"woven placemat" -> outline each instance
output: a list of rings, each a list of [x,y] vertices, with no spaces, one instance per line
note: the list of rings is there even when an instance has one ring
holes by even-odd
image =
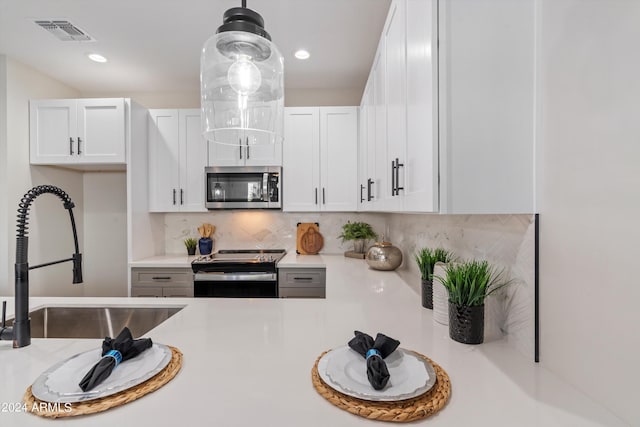
[[[313,385],[317,392],[332,404],[353,414],[373,420],[396,422],[412,422],[433,415],[445,406],[450,396],[451,387],[448,375],[440,366],[424,355],[414,352],[418,356],[431,363],[436,373],[436,382],[430,390],[419,396],[411,399],[394,402],[378,402],[359,399],[341,393],[328,386],[320,377],[318,371],[318,363],[320,359],[327,352],[323,352],[317,359],[311,371]]]
[[[28,387],[23,398],[29,412],[42,417],[51,418],[60,418],[91,414],[104,411],[133,401],[160,388],[174,378],[181,368],[183,357],[182,353],[176,347],[168,346],[172,352],[172,357],[168,365],[161,371],[153,377],[138,385],[109,396],[103,398],[82,402],[68,404],[60,403],[56,404],[40,400],[33,396],[31,386]]]

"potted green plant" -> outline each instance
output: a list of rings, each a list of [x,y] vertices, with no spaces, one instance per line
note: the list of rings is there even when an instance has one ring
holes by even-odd
[[[370,224],[363,222],[348,222],[342,226],[342,233],[338,236],[343,242],[348,241],[354,241],[354,252],[363,254],[365,251],[365,244],[367,240],[373,239],[377,239],[378,235],[373,229]]]
[[[468,344],[481,344],[484,339],[484,304],[485,298],[511,282],[503,279],[503,271],[498,271],[489,265],[487,261],[472,260],[467,262],[447,264],[445,277],[436,277],[448,291],[449,299],[449,335],[455,341]]]
[[[196,248],[198,241],[194,238],[189,237],[189,238],[184,239],[184,243],[186,248],[187,248],[188,255],[195,255]]]
[[[431,249],[426,247],[418,250],[414,256],[415,260],[418,265],[421,275],[421,286],[422,306],[429,309],[433,309],[433,277],[434,267],[437,262],[449,263],[453,258],[453,253],[442,248]]]

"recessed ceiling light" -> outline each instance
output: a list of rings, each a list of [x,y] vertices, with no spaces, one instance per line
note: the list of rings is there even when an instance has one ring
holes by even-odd
[[[108,62],[107,61],[107,59],[103,56],[99,54],[93,53],[89,54],[87,54],[88,58],[95,62],[102,63]]]
[[[310,53],[307,50],[301,49],[297,51],[296,51],[294,55],[297,59],[299,59],[304,60],[309,58],[310,57]]]

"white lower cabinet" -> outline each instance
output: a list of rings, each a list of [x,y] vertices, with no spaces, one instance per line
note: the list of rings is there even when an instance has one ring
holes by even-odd
[[[206,211],[204,204],[205,195],[204,190],[204,169],[207,163],[208,147],[207,142],[201,137],[201,122],[199,109],[157,109],[148,111],[150,115],[148,136],[149,150],[149,212],[202,212]]]
[[[30,101],[30,164],[79,166],[86,165],[124,165],[126,161],[126,138],[127,116],[126,105],[128,101],[123,98],[106,98],[92,99],[47,99]]]
[[[358,182],[358,156],[357,152],[358,140],[358,107],[293,107],[285,109],[283,161],[283,211],[353,211],[357,210]]]

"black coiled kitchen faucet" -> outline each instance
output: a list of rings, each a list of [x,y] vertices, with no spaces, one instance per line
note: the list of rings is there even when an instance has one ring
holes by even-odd
[[[3,322],[0,328],[0,340],[13,340],[13,347],[18,348],[30,345],[31,341],[31,336],[29,312],[29,270],[44,267],[69,261],[73,261],[73,283],[82,283],[82,256],[79,251],[76,227],[73,211],[74,204],[67,193],[58,187],[50,185],[41,185],[33,188],[24,195],[19,204],[17,226],[15,274],[15,319],[12,327],[5,327],[3,311]],[[32,266],[28,266],[28,218],[30,206],[38,196],[46,193],[54,194],[62,200],[64,208],[68,210],[74,239],[75,251],[71,258],[54,261]]]

